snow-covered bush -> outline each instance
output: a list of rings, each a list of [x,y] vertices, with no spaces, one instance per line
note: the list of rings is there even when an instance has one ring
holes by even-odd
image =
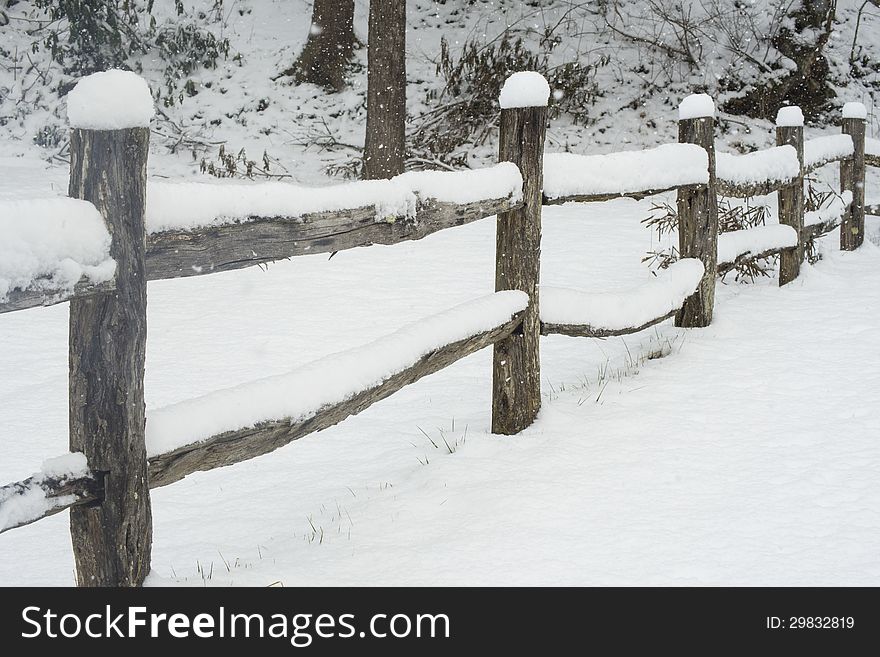
[[[669,82],[684,82],[703,87],[721,99],[723,108],[731,113],[771,119],[784,104],[797,104],[813,119],[829,108],[828,102],[836,95],[832,85],[848,74],[845,67],[835,72],[826,59],[825,52],[830,40],[839,29],[838,3],[834,0],[766,0],[762,2],[744,2],[740,0],[706,0],[698,3],[688,0],[608,0],[600,3],[602,20],[615,37],[639,47],[646,64]],[[870,69],[870,62],[861,65]]]
[[[764,226],[769,213],[769,207],[763,204],[757,204],[750,199],[740,202],[720,197],[718,207],[719,234]],[[676,207],[666,202],[652,204],[649,216],[641,222],[655,231],[660,238],[667,238],[678,231],[678,215]],[[758,277],[770,275],[776,255],[735,265],[731,270],[735,274],[734,278],[736,282],[752,282]],[[678,249],[673,245],[655,249],[647,253],[642,260],[660,269],[665,269],[681,258]],[[722,275],[722,280],[729,272]]]
[[[195,95],[196,87],[188,78],[198,68],[214,68],[220,59],[229,56],[229,39],[219,37],[207,28],[207,24],[220,19],[223,0],[215,0],[213,12],[188,12],[182,0],[174,0],[174,16],[159,20],[154,13],[154,0],[33,0],[14,4],[28,19],[31,54],[47,53],[53,65],[61,67],[57,90],[63,94],[73,85],[74,79],[93,72],[116,68],[142,69],[141,57],[152,54],[163,66],[164,87],[153,92],[168,106],[182,101],[186,95]],[[52,78],[46,71],[41,73],[44,85]],[[0,52],[0,58],[14,57],[14,53]]]
[[[537,71],[542,73],[551,85],[550,114],[552,119],[567,114],[575,123],[586,124],[589,120],[589,113],[599,92],[595,77],[596,67],[608,61],[602,58],[593,63],[581,58],[574,58],[554,65],[551,55],[560,42],[557,34],[517,35],[511,30],[506,30],[497,37],[487,41],[477,38],[465,42],[458,54],[454,53],[447,40],[443,37],[435,71],[445,85],[428,93],[429,109],[411,132],[412,147],[416,154],[427,153],[453,164],[463,164],[465,152],[456,152],[466,144],[483,144],[497,125],[499,110],[497,99],[504,82],[510,74],[520,71]]]

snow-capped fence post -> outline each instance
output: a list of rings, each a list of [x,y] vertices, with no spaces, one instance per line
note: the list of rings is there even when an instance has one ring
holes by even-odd
[[[844,104],[841,133],[851,135],[854,150],[852,157],[841,161],[840,170],[841,191],[852,191],[852,201],[842,220],[840,231],[840,250],[853,250],[862,245],[864,238],[865,212],[865,157],[866,109],[862,103],[852,102]]]
[[[800,175],[787,186],[778,191],[778,207],[779,223],[792,226],[798,235],[797,249],[784,251],[780,255],[779,286],[784,285],[794,280],[799,274],[804,255],[804,240],[803,236],[804,212],[804,144],[803,113],[797,105],[779,109],[776,119],[776,146],[790,145],[796,149],[800,168]]]
[[[539,355],[540,327],[538,292],[540,261],[543,155],[546,128],[547,106],[550,90],[547,81],[538,73],[520,72],[508,77],[499,97],[501,108],[499,150],[499,161],[511,161],[519,167],[523,180],[523,206],[517,209],[498,214],[496,240],[496,291],[521,290],[530,296],[520,329],[494,345],[493,376],[492,433],[511,435],[520,432],[533,422],[540,407],[540,364]]]
[[[679,327],[705,327],[711,323],[713,314],[717,252],[718,222],[714,138],[714,103],[707,94],[695,94],[684,99],[679,108],[679,142],[696,144],[704,148],[708,155],[708,184],[703,186],[679,188],[677,194],[677,208],[679,220],[679,252],[681,258],[697,258],[704,263],[705,273],[695,293],[687,298],[675,318],[675,325]]]
[[[92,202],[104,217],[113,240],[109,251],[116,264],[116,291],[71,300],[69,327],[69,438],[71,451],[85,453],[90,469],[104,476],[104,497],[94,504],[70,508],[70,525],[78,586],[141,586],[150,568],[152,525],[145,442],[144,369],[146,337],[145,197],[150,118],[154,111],[147,83],[131,72],[110,71],[83,78],[68,96],[68,115],[71,126],[69,196]]]

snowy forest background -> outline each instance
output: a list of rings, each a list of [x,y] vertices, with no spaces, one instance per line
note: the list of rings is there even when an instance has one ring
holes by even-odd
[[[720,133],[733,151],[744,152],[767,145],[769,122],[782,104],[800,104],[814,127],[832,123],[844,98],[863,101],[869,108],[869,137],[876,126],[872,103],[880,82],[876,43],[880,26],[880,7],[872,0],[802,2],[798,0],[595,0],[577,3],[570,0],[417,0],[406,3],[406,168],[479,166],[494,160],[498,109],[495,100],[504,78],[515,70],[532,69],[545,73],[554,91],[548,148],[595,153],[671,141],[675,125],[663,120],[689,92],[708,92],[721,109]],[[66,130],[62,99],[80,75],[113,66],[133,69],[147,77],[161,111],[153,132],[154,167],[169,175],[187,172],[239,177],[280,177],[307,182],[361,175],[366,118],[368,2],[292,0],[3,0],[0,7],[0,126],[5,154],[33,153],[58,162],[66,157]]]

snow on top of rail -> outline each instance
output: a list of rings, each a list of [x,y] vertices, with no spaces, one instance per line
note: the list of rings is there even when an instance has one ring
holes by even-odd
[[[842,118],[859,119],[866,119],[867,115],[867,111],[865,105],[860,102],[846,102],[842,109]]]
[[[153,233],[169,230],[185,230],[215,225],[247,221],[257,217],[299,217],[307,214],[375,206],[378,220],[394,217],[414,216],[418,198],[455,203],[465,203],[511,197],[518,201],[522,196],[522,176],[513,163],[501,163],[484,169],[456,171],[426,171],[406,173],[388,180],[370,180],[318,187],[311,187],[282,182],[150,182],[147,191],[147,231]]]
[[[111,238],[101,215],[91,203],[69,198],[48,199],[0,201],[0,301],[4,301],[10,292],[16,290],[42,290],[54,293],[72,291],[77,282],[84,276],[95,284],[113,279],[116,264],[109,254]]]
[[[86,476],[89,471],[86,458],[82,453],[68,453],[61,456],[45,460],[40,471],[30,478],[26,487],[16,488],[8,495],[0,495],[0,532],[13,527],[21,525],[42,517],[54,509],[67,506],[77,499],[74,495],[49,497],[41,484],[48,479],[71,479]]]
[[[183,446],[204,441],[221,433],[251,427],[261,422],[289,418],[293,421],[308,419],[327,405],[342,402],[412,366],[422,357],[439,348],[502,326],[528,305],[528,295],[520,291],[504,291],[467,302],[437,315],[415,322],[371,343],[325,357],[286,373],[250,382],[148,412],[146,428],[147,451],[149,456],[155,456]]]
[[[852,136],[845,134],[836,134],[817,137],[804,142],[804,165],[806,169],[811,169],[826,163],[838,160],[852,155],[854,150]]]
[[[529,107],[542,107],[548,104],[550,93],[550,87],[546,79],[540,73],[529,71],[523,71],[512,74],[506,79],[499,96],[499,104],[502,109],[507,109]]]
[[[804,217],[804,227],[809,226],[840,221],[852,202],[853,196],[851,190],[845,190],[838,196],[833,197],[831,201],[827,206],[814,211],[805,212]]]
[[[99,130],[112,130],[148,126],[154,114],[154,104],[148,84],[144,79],[133,72],[114,69],[103,72],[95,73],[80,79],[67,96],[67,114],[70,125],[75,128]]]
[[[790,180],[800,175],[800,165],[795,147],[788,145],[784,145],[741,155],[736,155],[720,152],[716,154],[716,175],[719,180],[735,185],[743,185]]]
[[[618,152],[605,155],[584,155],[569,153],[544,154],[544,194],[551,199],[562,198],[570,196],[627,193],[651,190],[661,190],[684,185],[706,184],[708,180],[708,155],[702,147],[692,144],[668,144],[648,150]]]
[[[693,94],[686,97],[680,102],[678,115],[680,120],[708,117],[715,117],[715,106],[712,97],[707,94],[702,93],[700,94]]]
[[[735,262],[738,257],[748,254],[756,255],[773,250],[797,246],[797,231],[791,226],[780,224],[771,225],[723,233],[718,236],[717,261],[719,265]]]
[[[541,298],[540,310],[541,320],[548,324],[586,325],[596,329],[618,330],[639,327],[680,308],[686,298],[693,294],[704,274],[704,265],[698,259],[684,259],[675,263],[638,288],[619,293],[593,293],[572,289],[541,286],[540,292]]]
[[[865,154],[867,155],[880,156],[880,140],[872,138],[865,138]]]
[[[777,127],[802,127],[804,124],[804,116],[800,107],[796,106],[789,106],[785,107],[782,107],[778,110],[775,122]]]
[[[521,174],[517,166],[510,162],[503,162],[487,168],[456,171],[413,171],[396,176],[392,181],[403,186],[421,198],[462,204],[494,199],[510,197],[516,202],[522,199],[522,190],[523,182]]]

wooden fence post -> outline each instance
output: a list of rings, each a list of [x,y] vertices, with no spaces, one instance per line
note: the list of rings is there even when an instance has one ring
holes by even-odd
[[[789,145],[796,149],[801,174],[788,186],[778,190],[778,211],[779,223],[793,227],[798,235],[797,248],[793,251],[785,251],[780,254],[779,286],[784,285],[794,280],[799,274],[804,255],[803,223],[804,219],[804,141],[803,114],[798,106],[780,108],[776,120],[776,146]]]
[[[499,161],[510,161],[519,166],[523,179],[523,207],[498,214],[496,240],[496,291],[519,290],[526,292],[530,299],[521,327],[508,337],[494,344],[492,428],[493,433],[510,435],[518,433],[533,422],[540,408],[540,364],[539,355],[540,325],[538,291],[540,264],[541,218],[543,175],[543,155],[546,127],[549,86],[540,74],[523,72],[512,75],[506,82],[500,98],[501,108],[499,150]]]
[[[711,323],[713,314],[717,258],[718,215],[716,185],[714,137],[714,103],[706,94],[695,94],[684,99],[679,109],[679,142],[696,144],[703,147],[708,155],[709,179],[707,185],[697,188],[680,188],[677,193],[677,207],[679,219],[679,252],[681,258],[699,258],[705,267],[705,273],[695,293],[688,298],[675,316],[675,327],[705,327]]]
[[[90,467],[104,476],[104,499],[94,505],[73,507],[69,515],[78,586],[141,586],[150,569],[152,525],[145,442],[144,372],[146,336],[145,202],[149,128],[140,126],[117,129],[85,129],[78,126],[69,108],[71,123],[69,196],[92,202],[104,217],[113,241],[109,252],[116,262],[116,290],[71,301],[69,327],[69,449],[85,453]],[[113,86],[104,90],[112,100],[114,92]]]
[[[840,250],[853,250],[861,246],[864,240],[865,212],[865,155],[866,109],[862,103],[853,102],[845,104],[843,109],[842,132],[851,136],[854,148],[853,157],[841,161],[840,170],[841,191],[852,191],[852,202],[848,210],[843,216],[840,231]]]

